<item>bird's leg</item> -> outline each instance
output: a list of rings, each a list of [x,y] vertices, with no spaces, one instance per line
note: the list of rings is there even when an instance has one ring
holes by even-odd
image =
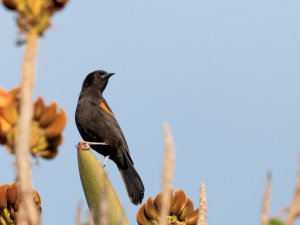
[[[87,144],[92,145],[108,145],[104,142],[91,142],[85,141]]]
[[[79,143],[84,143],[88,146],[85,146],[89,149],[90,149],[90,145],[108,145],[104,142],[95,142],[83,141]],[[107,160],[110,158],[110,155],[109,155],[105,156],[105,158],[103,164],[103,169],[106,165]]]
[[[103,168],[105,168],[107,160],[110,158],[110,155],[106,155],[108,156],[105,156],[103,164]]]

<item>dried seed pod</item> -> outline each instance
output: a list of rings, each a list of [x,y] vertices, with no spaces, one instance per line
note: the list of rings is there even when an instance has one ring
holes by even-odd
[[[2,110],[1,114],[2,116],[9,124],[14,125],[17,123],[18,115],[16,102],[11,102],[13,103],[6,105],[8,106],[3,107]]]
[[[8,122],[7,121],[7,120],[2,117],[0,113],[0,134],[1,136],[5,136],[5,133],[13,126]]]
[[[34,104],[34,120],[39,120],[41,115],[42,115],[42,113],[44,109],[45,105],[42,97],[38,97],[37,101]]]
[[[17,8],[17,4],[18,0],[2,0],[3,5],[9,10],[16,10]]]
[[[173,207],[172,206],[171,212],[176,215],[181,215],[182,212],[185,206],[185,204],[187,200],[186,196],[183,190],[179,190],[175,192]]]
[[[194,210],[191,214],[187,215],[185,219],[186,225],[196,225],[198,221],[199,211],[199,209],[195,209],[197,210]]]
[[[182,222],[186,217],[187,215],[191,214],[194,210],[194,206],[191,200],[189,199],[188,198],[185,204],[185,206],[179,218]]]
[[[65,126],[67,118],[66,114],[63,109],[60,112],[56,114],[54,119],[50,125],[45,128],[45,134],[48,138],[52,138],[59,135],[61,133]]]
[[[69,0],[52,0],[55,11],[61,10],[65,5],[68,1]]]
[[[146,216],[145,209],[145,205],[141,205],[143,206],[138,210],[137,217],[137,221],[139,225],[149,225],[152,223],[150,223],[148,218]]]
[[[19,204],[19,189],[16,182],[12,183],[14,184],[11,184],[7,192],[7,202],[16,210],[18,210]]]
[[[47,149],[39,152],[39,155],[44,158],[47,159],[51,159],[55,157],[57,157],[55,156],[59,153],[58,152],[57,148],[53,149]]]
[[[59,134],[59,135],[52,138],[47,137],[49,145],[50,150],[51,148],[55,148],[60,145],[63,141],[63,138],[62,134]]]
[[[46,127],[53,122],[56,117],[56,114],[57,106],[56,102],[52,102],[50,106],[44,108],[44,109],[41,116],[38,121],[41,127]]]
[[[7,191],[10,185],[6,184],[3,184],[5,185],[0,186],[0,209],[2,210],[6,208],[7,208],[7,196],[6,198]]]
[[[150,197],[149,197],[146,202],[145,205],[145,212],[147,216],[150,220],[157,220],[159,216],[159,212],[157,210],[155,206],[152,198]]]

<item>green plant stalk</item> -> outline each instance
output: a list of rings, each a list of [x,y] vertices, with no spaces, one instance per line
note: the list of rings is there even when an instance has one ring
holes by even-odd
[[[82,185],[89,208],[93,218],[94,224],[101,224],[102,219],[107,217],[108,225],[129,225],[128,220],[121,205],[113,187],[102,166],[92,152],[88,148],[84,148],[81,141],[77,146],[79,171]],[[103,210],[103,205],[105,205],[106,210]]]
[[[266,224],[269,225],[284,225],[284,223],[276,219],[272,219]]]

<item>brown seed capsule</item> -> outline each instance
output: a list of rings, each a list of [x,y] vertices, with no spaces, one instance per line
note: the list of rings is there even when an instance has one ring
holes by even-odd
[[[196,225],[198,220],[199,213],[199,209],[197,209],[194,211],[189,215],[185,218],[185,221],[187,225]]]
[[[139,210],[137,214],[137,221],[139,225],[149,225],[148,218],[146,218],[145,211],[145,205],[142,205],[142,206]]]
[[[39,120],[40,116],[41,116],[45,106],[42,96],[41,98],[40,96],[34,104],[34,120]]]
[[[49,106],[44,107],[44,109],[41,116],[38,121],[41,127],[46,127],[53,122],[56,117],[57,114],[56,109],[57,111],[57,106],[56,102],[52,102]]]
[[[158,220],[159,214],[159,212],[157,210],[151,197],[149,197],[146,202],[145,205],[145,213],[147,217],[151,220]]]
[[[13,184],[11,184],[7,192],[7,202],[16,210],[18,209],[19,203],[19,188],[16,183],[15,181]]]
[[[187,198],[183,190],[179,190],[175,192],[174,201],[174,202],[173,206],[171,210],[173,214],[177,215],[181,215],[182,212],[185,206],[187,199]]]
[[[69,0],[52,0],[53,2],[53,4],[55,11],[61,10],[65,5],[68,1]]]
[[[36,205],[39,213],[41,214],[42,210],[41,205],[41,198],[38,192],[34,190],[33,191],[33,198]]]
[[[57,112],[56,113],[53,120],[52,119],[51,123],[46,126],[45,130],[45,134],[48,138],[52,138],[58,136],[63,130],[66,124],[67,118],[67,116],[64,110],[59,110],[61,111]]]
[[[5,185],[1,185],[0,188],[0,209],[2,209],[2,210],[6,208],[7,208],[7,199],[6,194],[7,196],[7,191],[10,185],[8,184],[3,184]]]
[[[191,200],[189,199],[187,199],[185,206],[179,218],[181,221],[185,221],[183,220],[187,217],[186,216],[191,214],[194,210],[194,206]]]
[[[16,10],[17,8],[17,4],[18,0],[2,0],[3,5],[9,10]]]

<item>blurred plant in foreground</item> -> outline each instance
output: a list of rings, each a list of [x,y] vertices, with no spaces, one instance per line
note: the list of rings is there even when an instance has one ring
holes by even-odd
[[[175,149],[170,129],[168,123],[163,123],[164,145],[164,155],[162,177],[162,192],[153,199],[150,196],[145,203],[139,208],[137,215],[137,221],[139,225],[202,225],[207,225],[207,203],[204,183],[201,183],[200,190],[199,208],[195,209],[192,201],[188,198],[183,190],[177,190],[173,197],[173,180],[175,164]]]
[[[31,135],[30,148],[32,156],[40,156],[47,159],[54,158],[58,152],[58,146],[62,143],[63,139],[62,132],[66,124],[66,115],[63,109],[58,110],[55,102],[53,102],[49,105],[45,105],[42,97],[39,97],[37,101],[34,104],[33,109],[34,113],[31,125]],[[0,88],[0,143],[6,145],[7,150],[11,153],[15,154],[15,139],[17,136],[17,129],[19,114],[20,103],[19,96],[19,88],[15,88],[7,92]]]
[[[284,223],[277,219],[272,219],[265,225],[284,225]]]
[[[9,224],[12,225],[16,225],[17,223],[17,218],[19,206],[20,198],[19,192],[20,193],[19,187],[16,183],[10,184],[12,185],[6,184],[0,186],[0,223],[1,225],[5,225]],[[32,193],[33,199],[38,210],[40,214],[42,210],[41,205],[41,199],[39,193],[33,189]]]
[[[191,200],[188,198],[183,190],[176,191],[174,196],[170,195],[171,200],[170,201],[171,203],[167,218],[167,224],[174,225],[196,225],[198,221],[199,209],[194,209],[194,206]],[[162,205],[162,193],[159,193],[154,200],[150,196],[146,202],[142,205],[137,214],[137,221],[139,225],[148,225],[152,224],[154,225],[159,224],[159,218],[160,212]]]
[[[270,217],[271,202],[272,192],[272,184],[271,173],[268,173],[267,178],[267,179],[262,205],[261,220],[260,225],[291,225],[295,224],[297,219],[299,219],[300,215],[299,204],[300,206],[300,159],[299,157],[298,166],[298,171],[296,184],[295,191],[294,195],[290,204],[288,207],[281,208],[280,210],[275,217]]]
[[[33,27],[39,35],[42,35],[45,30],[50,26],[50,19],[53,13],[57,12],[63,9],[68,1],[69,0],[46,0],[40,1],[34,0],[36,1],[14,0],[2,0],[2,3],[6,9],[13,11],[17,11],[18,14],[17,21],[20,33],[26,33]]]
[[[2,0],[2,2],[7,9],[13,10],[16,15],[16,22],[20,36],[23,38],[16,43],[20,44],[24,44],[24,54],[22,62],[19,104],[10,104],[11,110],[6,111],[6,107],[2,108],[2,112],[1,116],[11,125],[9,131],[2,133],[2,141],[7,145],[9,150],[15,153],[16,159],[16,177],[20,186],[20,194],[22,197],[19,209],[19,215],[20,225],[40,225],[40,218],[33,201],[31,197],[32,183],[30,160],[30,154],[36,155],[40,155],[45,158],[53,158],[57,153],[57,147],[62,140],[61,131],[65,125],[66,117],[64,111],[57,112],[55,102],[48,107],[43,104],[42,98],[40,101],[43,110],[38,118],[36,113],[38,109],[33,110],[33,89],[36,73],[36,65],[39,39],[50,26],[52,15],[57,11],[63,8],[67,0]],[[3,111],[10,112],[14,112],[13,116],[9,115],[4,116]],[[47,115],[44,122],[49,124],[42,124],[42,119],[45,113],[49,114]],[[33,118],[37,123],[32,122]],[[2,123],[1,130],[4,127]],[[11,118],[12,121],[6,120]],[[38,102],[34,105],[38,106]]]

